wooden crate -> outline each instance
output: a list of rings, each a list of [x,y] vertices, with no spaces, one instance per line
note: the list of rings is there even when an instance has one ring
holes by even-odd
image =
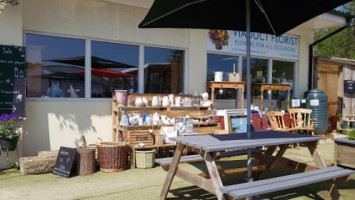
[[[154,143],[154,135],[148,130],[134,130],[130,131],[127,131],[127,137],[126,135],[127,141],[127,143],[131,146],[139,145],[141,143],[145,145],[153,145]]]
[[[335,152],[334,150],[335,156],[335,164],[338,165],[348,167],[355,169],[355,141],[348,140],[345,138],[341,138],[339,139],[334,139],[335,143]]]

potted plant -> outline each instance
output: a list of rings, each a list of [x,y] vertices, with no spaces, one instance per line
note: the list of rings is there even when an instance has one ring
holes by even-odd
[[[342,113],[338,113],[336,114],[339,124],[340,122],[340,129],[344,130],[348,128],[347,125],[348,127],[347,123],[343,122],[342,119]]]
[[[354,168],[355,170],[355,129],[349,129],[346,133],[347,137],[343,138],[338,138],[334,139],[335,143],[335,157],[334,155],[335,164],[347,167]]]
[[[16,148],[19,137],[22,135],[23,131],[22,126],[19,122],[19,119],[17,115],[13,114],[2,114],[0,117],[0,142],[1,150],[5,151],[9,150],[10,151],[14,151]]]

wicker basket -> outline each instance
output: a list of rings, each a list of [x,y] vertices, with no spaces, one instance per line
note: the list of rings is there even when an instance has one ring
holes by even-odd
[[[155,158],[155,154],[156,150],[152,149],[154,150],[136,150],[136,164],[137,168],[152,168],[154,166]]]
[[[95,166],[96,161],[95,160],[95,149],[85,148],[78,148],[77,151],[77,174],[80,175],[88,175],[93,173],[96,171]]]
[[[97,145],[98,150],[98,154],[100,166],[100,171],[107,172],[116,172],[124,170],[126,164],[127,154],[127,148],[126,144],[115,143],[109,142],[101,142],[103,143]]]

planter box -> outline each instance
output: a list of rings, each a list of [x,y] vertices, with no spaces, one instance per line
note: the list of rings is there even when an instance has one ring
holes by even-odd
[[[355,140],[347,140],[347,138],[337,138],[339,139],[334,139],[335,143],[335,148],[334,152],[335,154],[334,158],[335,164],[340,166],[349,167],[355,169]]]
[[[155,150],[136,150],[136,164],[137,168],[150,168],[154,167],[155,159]]]

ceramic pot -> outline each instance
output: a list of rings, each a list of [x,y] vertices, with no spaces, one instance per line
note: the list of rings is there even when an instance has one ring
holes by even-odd
[[[146,97],[144,97],[142,98],[145,106],[148,106],[148,101]]]
[[[128,95],[127,98],[127,106],[132,106],[133,104],[133,97],[130,95]]]
[[[124,110],[121,111],[122,115],[120,122],[120,126],[128,126],[129,124],[128,116],[126,111]]]
[[[214,81],[217,82],[222,82],[223,80],[223,76],[224,72],[219,71],[215,71],[217,72],[214,72]]]
[[[170,106],[174,106],[174,94],[169,94],[169,98]]]
[[[202,99],[206,101],[207,99],[208,101],[209,95],[207,92],[201,94]]]
[[[118,106],[126,106],[127,90],[115,90],[116,99]]]
[[[156,112],[153,114],[153,124],[159,124],[160,122],[160,114]]]
[[[152,106],[159,106],[160,104],[160,96],[153,96],[152,101]]]
[[[145,105],[143,100],[142,97],[137,97],[135,101],[135,105],[138,107],[141,107]]]
[[[145,122],[146,123],[144,124],[149,125],[153,124],[153,118],[151,114],[150,114],[146,117]]]
[[[143,118],[139,118],[138,121],[138,125],[144,125],[144,123]]]
[[[186,97],[182,100],[181,104],[182,102],[183,106],[191,106],[192,105],[192,101],[191,98]]]
[[[181,97],[175,97],[175,106],[176,106],[180,107],[181,105]]]
[[[169,96],[168,98],[168,96],[164,96],[163,99],[162,106],[166,107],[169,106],[170,106]]]

